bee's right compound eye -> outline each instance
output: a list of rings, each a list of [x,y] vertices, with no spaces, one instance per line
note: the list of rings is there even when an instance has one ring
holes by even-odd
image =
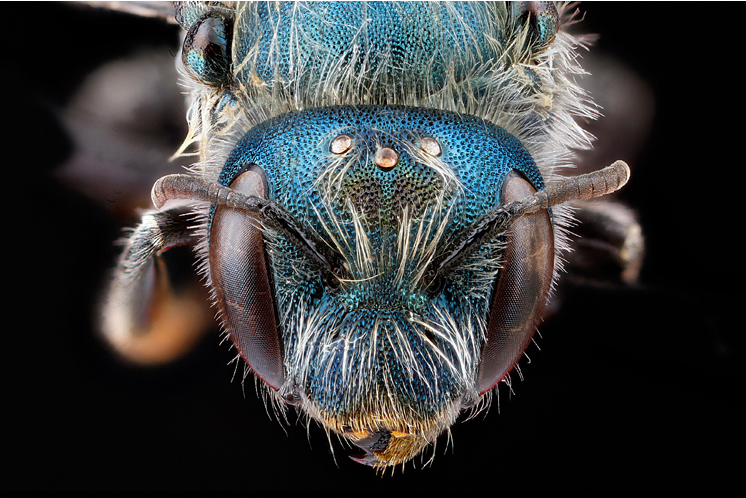
[[[259,214],[217,205],[214,213],[209,236],[209,251],[210,271],[215,297],[223,323],[240,354],[257,376],[274,389],[279,389],[284,379],[282,353],[279,341],[273,294],[270,283]],[[229,185],[232,189],[245,195],[266,198],[268,194],[266,174],[259,166],[253,165],[239,176]]]
[[[231,64],[232,56],[231,52],[233,25],[233,19],[219,11],[209,11],[198,18],[190,27],[185,38],[182,53],[182,60],[185,67],[191,76],[200,82],[210,86],[219,87],[229,82],[231,77]]]

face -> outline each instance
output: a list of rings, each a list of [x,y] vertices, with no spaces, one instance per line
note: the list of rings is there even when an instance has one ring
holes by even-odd
[[[267,185],[264,195],[283,207],[328,249],[338,272],[330,272],[281,230],[263,227],[263,246],[274,301],[261,304],[264,309],[275,308],[276,326],[263,331],[269,337],[255,337],[257,344],[242,349],[257,373],[284,397],[330,429],[355,441],[386,438],[389,442],[376,458],[394,461],[412,457],[454,422],[460,411],[476,403],[485,388],[476,381],[481,367],[488,370],[493,366],[480,358],[487,333],[495,282],[505,262],[506,233],[496,233],[467,254],[457,266],[433,279],[429,270],[441,250],[493,207],[504,204],[506,178],[520,178],[529,190],[544,186],[539,170],[521,143],[501,128],[449,112],[398,107],[370,106],[357,108],[331,107],[286,114],[253,128],[237,144],[222,169],[220,183],[248,192],[255,178]],[[230,213],[228,208],[217,208],[210,217],[210,260],[213,282],[218,288],[218,303],[237,343],[244,336],[259,335],[247,330],[251,305],[232,306],[224,303],[241,301],[241,290],[256,284],[254,275],[236,279],[237,268],[247,265],[227,248],[240,245],[242,226],[254,231],[250,215]],[[263,352],[261,345],[278,341],[280,354]],[[552,277],[551,257],[541,273]],[[226,222],[224,215],[245,219]],[[277,364],[260,361],[271,355]]]

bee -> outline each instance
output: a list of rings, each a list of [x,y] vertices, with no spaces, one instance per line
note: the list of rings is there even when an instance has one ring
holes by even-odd
[[[147,211],[126,242],[102,307],[102,332],[115,349],[135,361],[163,361],[186,351],[203,322],[190,317],[196,301],[178,292],[169,256],[176,247],[191,246],[199,260],[198,271],[225,334],[277,413],[291,408],[362,450],[353,460],[380,469],[407,463],[433,444],[465,412],[487,410],[498,384],[511,382],[556,289],[570,247],[574,212],[615,245],[629,280],[640,258],[640,237],[633,237],[635,220],[623,220],[584,201],[614,192],[626,184],[631,169],[622,161],[586,174],[567,176],[577,150],[590,149],[592,138],[579,124],[598,115],[591,99],[574,80],[581,73],[577,51],[585,41],[565,31],[577,16],[568,6],[544,2],[286,2],[190,3],[176,5],[175,19],[186,30],[178,67],[189,90],[188,134],[177,154],[194,157],[188,172],[159,178],[151,190],[155,209]]]

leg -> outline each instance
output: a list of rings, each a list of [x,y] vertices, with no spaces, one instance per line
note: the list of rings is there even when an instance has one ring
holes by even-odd
[[[144,214],[140,223],[128,239],[108,287],[102,306],[101,330],[106,340],[117,352],[130,361],[141,364],[158,364],[174,360],[189,351],[214,321],[209,311],[208,295],[191,268],[191,247],[195,241],[193,230],[188,225],[193,221],[182,211],[175,209],[161,212],[149,211]]]

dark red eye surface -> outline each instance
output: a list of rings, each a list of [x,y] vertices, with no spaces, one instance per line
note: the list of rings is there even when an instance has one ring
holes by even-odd
[[[478,389],[481,395],[492,388],[508,374],[518,361],[530,342],[548,297],[554,269],[554,240],[551,220],[547,209],[515,219],[509,228],[503,266],[500,272],[491,308],[487,334],[487,341],[483,349],[478,377]],[[531,184],[514,171],[506,177],[503,183],[502,204],[521,200],[535,192]]]
[[[240,354],[258,377],[275,390],[279,389],[284,379],[282,356],[277,330],[276,317],[259,219],[257,214],[233,209],[219,205],[215,211],[210,232],[209,250],[210,270],[216,300],[223,323]],[[244,194],[267,198],[266,176],[260,167],[254,165],[234,180],[230,187]]]

